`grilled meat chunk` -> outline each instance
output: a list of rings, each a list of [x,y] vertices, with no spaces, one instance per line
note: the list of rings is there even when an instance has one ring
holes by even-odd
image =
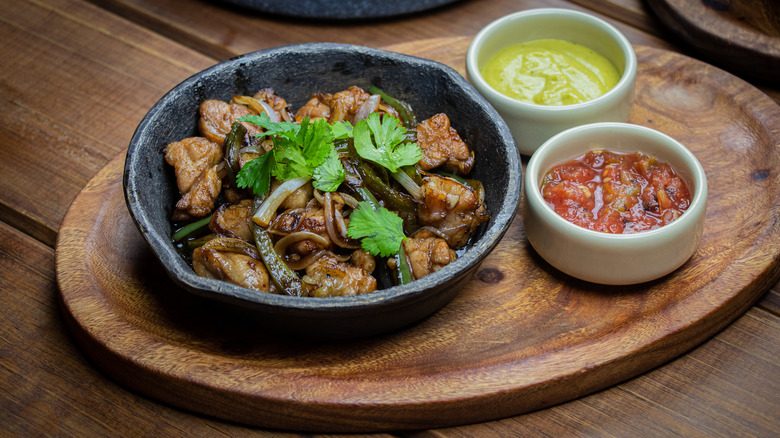
[[[422,159],[419,166],[424,170],[429,170],[441,166],[447,171],[463,175],[468,174],[473,167],[475,160],[474,154],[461,138],[455,129],[451,127],[449,118],[444,113],[439,113],[424,121],[418,125],[417,130],[418,144],[422,150]]]
[[[218,208],[209,224],[209,228],[216,234],[223,236],[240,239],[244,241],[254,243],[254,239],[251,227],[252,223],[251,218],[253,214],[253,201],[249,199],[245,199],[236,204],[224,204]]]
[[[407,239],[403,243],[403,247],[407,257],[411,270],[413,279],[418,279],[439,270],[456,259],[458,255],[448,245],[446,241],[430,231],[422,229],[412,237]]]
[[[179,192],[182,197],[177,203],[177,210],[174,216],[179,220],[189,217],[201,217],[209,214],[213,210],[215,201],[220,192],[222,185],[217,170],[217,165],[223,160],[222,148],[217,144],[202,137],[190,137],[167,145],[165,151],[166,162],[174,167]]]
[[[434,227],[444,235],[449,246],[456,249],[464,247],[479,225],[489,219],[483,200],[474,189],[451,178],[428,174],[423,178],[422,191],[422,201],[418,209],[418,218],[421,225]]]
[[[199,125],[199,130],[202,136],[220,145],[223,145],[225,137],[230,131],[233,123],[243,116],[255,114],[255,112],[243,105],[229,103],[217,100],[206,100],[200,104],[199,109],[200,114]],[[252,123],[241,122],[247,129],[246,138],[254,138],[254,135],[262,132],[262,129]]]
[[[200,247],[194,251],[192,257],[194,270],[199,276],[217,279],[262,292],[272,292],[268,273],[263,262],[243,253],[216,250]]]
[[[332,255],[326,254],[306,268],[306,273],[301,280],[309,291],[309,295],[313,297],[321,297],[355,295],[373,292],[377,287],[376,279],[361,268],[348,263],[340,262]]]

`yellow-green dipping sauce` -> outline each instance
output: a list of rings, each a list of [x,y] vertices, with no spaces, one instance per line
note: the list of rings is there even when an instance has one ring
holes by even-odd
[[[544,105],[567,105],[579,103],[594,99],[610,90],[620,80],[620,74],[615,66],[603,56],[588,47],[562,40],[544,39],[509,46],[501,50],[488,60],[481,72],[485,80],[500,93],[523,102]]]

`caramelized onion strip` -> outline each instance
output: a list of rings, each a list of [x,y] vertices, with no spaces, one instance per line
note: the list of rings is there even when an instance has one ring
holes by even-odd
[[[351,123],[355,124],[359,121],[364,120],[372,113],[376,111],[379,106],[381,100],[381,96],[377,94],[373,94],[359,107],[354,116]]]
[[[327,231],[330,238],[331,238],[332,242],[341,247],[351,249],[356,249],[360,247],[360,242],[344,238],[336,229],[337,224],[335,223],[334,214],[342,214],[334,209],[331,192],[326,192],[323,197],[325,202],[323,206]]]
[[[285,261],[290,268],[291,269],[296,271],[300,270],[304,270],[328,252],[325,250],[319,250],[304,257],[299,260],[295,261],[287,259]]]
[[[274,247],[275,251],[282,256],[286,253],[287,247],[291,244],[299,242],[303,240],[311,240],[323,247],[327,247],[329,243],[328,240],[318,234],[307,231],[301,231],[295,232],[289,234],[277,241]]]
[[[289,195],[311,180],[307,177],[300,177],[285,181],[270,194],[263,202],[252,217],[253,222],[264,228],[268,226],[273,216],[278,208]]]
[[[244,254],[257,260],[262,260],[256,247],[240,239],[234,238],[217,238],[209,240],[201,247],[206,250],[213,250],[225,252],[240,253]]]

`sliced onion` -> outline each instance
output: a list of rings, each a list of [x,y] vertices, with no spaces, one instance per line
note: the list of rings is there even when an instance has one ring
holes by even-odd
[[[261,260],[260,254],[256,247],[243,240],[235,238],[216,238],[208,241],[201,247],[205,250],[212,250],[236,253],[241,253],[258,260]]]
[[[372,113],[376,111],[379,106],[381,99],[381,95],[375,94],[369,97],[358,109],[355,114],[352,120],[353,125],[362,120],[364,120]]]
[[[336,229],[334,222],[334,214],[340,215],[340,212],[335,212],[333,208],[332,196],[330,192],[326,192],[324,196],[325,203],[323,207],[325,217],[326,227],[328,234],[332,241],[332,242],[341,247],[351,249],[356,249],[360,247],[360,242],[344,238]]]
[[[410,237],[414,238],[419,233],[424,230],[430,232],[435,235],[442,239],[446,240],[447,237],[445,233],[438,229],[434,227],[430,226],[423,226],[414,232],[414,234]]]
[[[311,180],[309,177],[300,177],[285,181],[278,187],[267,197],[256,211],[252,218],[253,222],[264,228],[268,226],[273,216],[278,208],[290,194]]]
[[[277,123],[281,121],[279,114],[267,103],[262,100],[247,96],[235,96],[235,94],[231,100],[235,103],[242,104],[247,106],[259,114],[265,112],[271,121]]]
[[[352,210],[357,209],[359,205],[359,201],[357,199],[352,196],[348,194],[343,192],[339,192],[339,194],[342,198],[347,206],[349,206]]]
[[[339,231],[342,236],[342,237],[347,238],[347,227],[342,214],[338,213],[334,215],[334,217],[335,221],[339,228]]]
[[[275,251],[281,255],[285,254],[287,247],[291,244],[305,240],[311,240],[323,247],[327,247],[330,242],[326,239],[318,234],[307,231],[302,231],[298,232],[294,232],[287,235],[280,239],[274,246]]]
[[[396,172],[391,173],[392,177],[405,188],[414,199],[419,202],[422,197],[422,191],[419,185],[402,169],[401,169]]]
[[[285,261],[290,268],[291,269],[296,271],[305,269],[318,260],[328,252],[325,250],[320,250],[310,254],[296,261],[292,261],[286,258],[285,257]],[[305,276],[301,279],[305,282],[306,278]]]
[[[266,151],[262,146],[258,145],[249,145],[251,146],[247,146],[240,148],[239,153],[240,154],[242,155],[248,153],[254,153],[260,155],[262,155],[266,153]]]

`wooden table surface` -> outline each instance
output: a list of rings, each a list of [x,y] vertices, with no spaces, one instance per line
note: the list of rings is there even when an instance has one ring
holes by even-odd
[[[311,436],[282,431],[261,430],[198,415],[153,401],[114,382],[93,365],[68,332],[61,314],[54,262],[58,228],[72,201],[93,176],[124,149],[143,115],[165,92],[190,75],[217,62],[242,53],[285,44],[318,41],[344,42],[379,47],[431,38],[475,35],[485,24],[514,11],[538,7],[560,7],[588,11],[615,24],[634,43],[697,56],[681,42],[674,40],[642,0],[466,0],[413,16],[354,22],[323,22],[274,17],[211,0],[0,0],[0,172],[0,304],[4,310],[0,325],[0,436]],[[506,419],[452,428],[381,434],[374,436],[780,436],[780,286],[777,282],[756,304],[717,335],[671,362],[602,391],[554,407]],[[752,83],[780,103],[780,84]],[[779,169],[771,169],[770,178],[778,178]]]

